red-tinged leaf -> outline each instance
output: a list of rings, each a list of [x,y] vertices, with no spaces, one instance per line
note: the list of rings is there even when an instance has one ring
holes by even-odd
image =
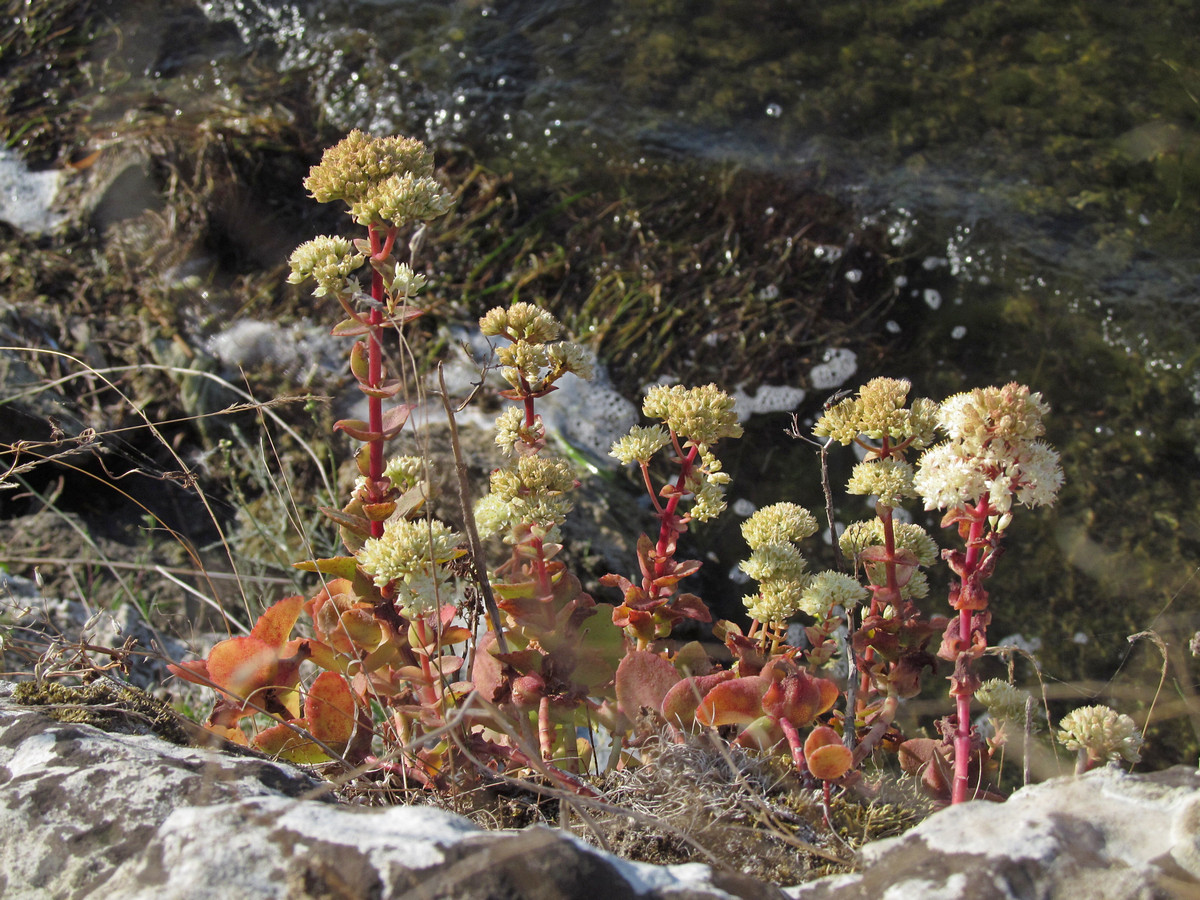
[[[400,404],[384,411],[382,418],[382,429],[384,436],[388,438],[393,437],[400,432],[416,405],[412,404]]]
[[[632,582],[623,576],[611,573],[600,577],[600,583],[605,586],[617,587],[624,595],[632,585]]]
[[[339,628],[360,650],[372,650],[382,642],[385,636],[382,628],[370,610],[360,607],[344,610],[339,619]]]
[[[373,672],[391,663],[398,658],[400,651],[395,645],[389,642],[384,642],[364,657],[361,662],[362,668],[367,672]]]
[[[278,666],[279,649],[253,636],[239,636],[219,643],[211,649],[207,662],[208,672],[213,684],[241,700],[246,700],[251,694],[274,685]]]
[[[684,617],[703,622],[712,622],[711,612],[701,598],[689,593],[685,593],[678,596],[671,605],[672,611]]]
[[[522,673],[540,673],[543,667],[544,656],[535,649],[525,649],[504,654],[492,653],[495,658],[509,666],[516,671]]]
[[[703,645],[698,641],[691,641],[679,648],[675,653],[672,661],[681,676],[702,676],[707,675],[713,670],[714,665]]]
[[[821,691],[815,680],[802,671],[785,676],[781,681],[774,681],[762,697],[762,708],[765,713],[775,718],[785,718],[793,725],[799,728],[808,725],[818,714],[821,701]]]
[[[465,661],[461,656],[442,656],[433,661],[433,667],[445,676],[453,675],[460,671]]]
[[[339,323],[330,330],[330,335],[343,337],[358,336],[369,333],[371,329],[370,324],[353,319],[348,319]]]
[[[503,674],[503,663],[492,654],[497,644],[496,634],[491,631],[484,633],[477,645],[471,672],[471,680],[482,697],[492,703],[502,702],[504,693],[507,688]]]
[[[256,638],[273,647],[282,648],[289,638],[297,620],[303,610],[304,598],[299,595],[294,595],[276,602],[261,615],[250,632],[250,636]]]
[[[168,670],[177,677],[187,681],[205,686],[211,686],[211,678],[208,672],[207,663],[203,660],[195,660],[177,664],[172,663],[167,665]]]
[[[805,757],[809,770],[815,778],[827,781],[834,781],[844,776],[853,767],[853,752],[840,743],[821,746],[810,753],[806,750]]]
[[[818,715],[823,714],[833,707],[839,697],[841,692],[836,682],[828,679],[820,678],[815,678],[820,694],[820,699],[818,705]]]
[[[288,724],[278,724],[265,729],[257,734],[253,740],[253,746],[264,753],[296,764],[305,765],[321,764],[328,761],[332,758],[307,736],[303,732],[307,730],[307,724],[303,718],[291,720]]]
[[[696,711],[702,700],[716,685],[737,677],[734,672],[726,670],[702,676],[690,676],[680,681],[669,690],[662,700],[660,711],[668,723],[686,732],[694,731],[696,727]]]
[[[309,660],[320,668],[331,671],[338,671],[344,674],[351,660],[347,657],[337,653],[327,644],[314,640],[310,640],[306,643],[310,652]]]
[[[359,386],[360,391],[367,396],[384,400],[394,397],[404,389],[405,383],[402,379],[386,379],[374,387],[370,387],[361,380]]]
[[[413,518],[415,514],[425,503],[429,495],[428,485],[426,481],[421,481],[405,492],[396,502],[396,508],[391,518],[397,520],[407,520]]]
[[[761,716],[746,726],[733,742],[735,746],[762,751],[770,751],[781,743],[785,738],[785,734],[777,721],[768,716]]]
[[[348,683],[340,674],[326,671],[322,673],[314,680],[305,699],[305,716],[309,730],[314,738],[330,746],[334,750],[341,751],[349,741],[354,728],[356,713],[355,699]]]
[[[696,721],[705,726],[717,726],[729,724],[748,724],[764,714],[762,700],[771,683],[770,679],[758,675],[721,682],[712,688],[697,707],[695,715]]]
[[[823,747],[842,743],[842,736],[834,729],[825,725],[814,727],[804,742],[804,754],[809,756],[818,749]]]
[[[468,628],[460,626],[454,626],[443,629],[439,636],[439,646],[443,647],[468,641],[472,635],[472,631]]]
[[[382,522],[388,520],[394,513],[396,509],[396,503],[392,501],[377,503],[362,503],[362,509],[364,514],[367,519],[372,522]]]
[[[382,433],[371,431],[368,423],[361,420],[354,420],[349,419],[336,421],[333,426],[334,431],[341,430],[354,439],[365,442],[382,439]]]
[[[364,517],[350,514],[342,510],[320,506],[319,511],[341,527],[365,534],[369,534],[370,528],[370,521]],[[298,567],[303,564],[297,564]]]
[[[617,667],[615,686],[619,710],[632,721],[636,721],[642,709],[647,708],[658,714],[661,709],[664,697],[679,680],[679,675],[672,663],[656,654],[646,650],[636,650],[627,654]]]
[[[361,383],[366,383],[369,379],[369,360],[367,346],[365,342],[360,341],[355,343],[351,351],[350,366],[351,372],[356,379]]]
[[[404,325],[424,315],[427,311],[421,308],[410,306],[402,306],[396,308],[391,315],[387,317],[388,321],[397,325]]]

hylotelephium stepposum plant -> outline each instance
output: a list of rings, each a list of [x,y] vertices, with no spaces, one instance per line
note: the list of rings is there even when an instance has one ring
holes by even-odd
[[[978,682],[972,665],[986,647],[987,590],[1013,505],[1049,505],[1063,479],[1054,452],[1041,441],[1042,398],[1017,384],[974,391],[937,404],[921,398],[908,403],[909,382],[881,377],[825,411],[814,433],[864,451],[847,485],[848,493],[874,498],[875,517],[848,526],[838,542],[856,572],[810,572],[800,544],[818,531],[814,516],[790,502],[763,507],[742,525],[750,553],[742,567],[759,585],[744,601],[751,624],[714,623],[732,661],[717,664],[697,642],[677,647],[668,640],[681,621],[711,622],[707,605],[682,587],[701,563],[677,558],[681,535],[724,511],[726,476],[714,448],[742,434],[730,397],[715,387],[653,386],[642,407],[650,421],[613,444],[612,456],[638,468],[652,503],[657,533],[638,538],[636,576],[609,574],[601,583],[619,591],[619,603],[596,603],[562,561],[561,531],[577,481],[569,463],[551,454],[537,404],[568,374],[589,378],[592,363],[549,313],[523,302],[492,310],[478,324],[495,348],[509,405],[496,420],[496,443],[504,459],[474,513],[482,533],[500,535],[509,550],[493,572],[471,571],[458,533],[423,513],[427,461],[417,457],[385,458],[385,444],[403,430],[413,406],[397,400],[407,383],[385,373],[383,343],[423,311],[416,304],[426,279],[396,257],[402,230],[448,211],[452,199],[433,177],[432,158],[418,141],[352,134],[326,154],[305,183],[318,201],[344,200],[367,238],[318,237],[295,250],[290,281],[316,281],[315,295],[335,298],[346,315],[332,333],[354,339],[349,366],[367,400],[367,420],[341,420],[334,428],[361,442],[358,480],[345,508],[323,510],[339,527],[347,555],[297,564],[324,577],[313,598],[288,597],[267,608],[249,635],[220,642],[205,660],[174,666],[177,675],[212,686],[220,694],[207,725],[222,736],[301,762],[335,761],[391,772],[436,790],[464,784],[481,759],[493,771],[532,767],[575,791],[593,750],[578,729],[606,725],[617,745],[656,726],[674,737],[712,728],[743,748],[786,753],[809,783],[854,785],[862,762],[879,747],[900,747],[902,763],[956,802],[982,781],[988,754],[970,727],[969,704]],[[949,741],[903,740],[893,725],[898,703],[919,690],[921,673],[937,664],[927,644],[942,632],[940,656],[954,663]],[[926,619],[915,605],[929,590],[923,570],[938,560],[937,546],[921,527],[897,519],[896,510],[918,496],[958,528],[966,548],[941,553],[959,580],[950,591],[955,620]],[[1133,755],[1135,740],[1123,719],[1096,714],[1063,721],[1063,739],[1087,761]],[[459,607],[485,577],[498,599],[480,635],[459,624]],[[831,667],[841,652],[843,630],[851,680],[842,687]],[[807,615],[803,646],[789,644],[789,623]],[[261,713],[274,722],[251,736],[242,728]],[[310,617],[312,637],[291,637],[302,612]],[[363,291],[356,272],[369,265],[371,290]],[[615,751],[613,764],[633,764],[633,758]],[[939,775],[952,754],[953,777]],[[304,666],[320,670],[305,685]]]
[[[228,739],[247,743],[239,723],[264,711],[280,721],[253,736],[252,745],[297,761],[343,760],[355,766],[371,758],[376,737],[394,746],[444,726],[444,714],[460,694],[450,680],[464,661],[444,649],[463,642],[470,632],[454,625],[453,563],[464,554],[458,535],[440,521],[417,517],[423,502],[422,460],[406,456],[385,463],[384,445],[402,431],[414,405],[394,402],[406,383],[384,372],[383,340],[423,312],[413,304],[426,279],[395,255],[403,229],[446,213],[453,198],[433,177],[433,158],[420,142],[404,138],[371,138],[355,130],[325,154],[304,184],[320,202],[344,200],[354,221],[366,229],[367,238],[317,237],[292,253],[290,283],[316,282],[315,296],[335,298],[347,317],[332,330],[335,335],[357,338],[350,353],[350,369],[367,401],[367,420],[341,420],[333,427],[364,443],[357,456],[360,475],[346,508],[322,510],[337,524],[349,555],[297,564],[326,577],[323,589],[307,602],[297,595],[277,602],[264,613],[249,635],[218,643],[206,660],[175,666],[176,675],[213,686],[220,694],[207,726]],[[444,741],[399,765],[419,783],[437,783],[448,745]],[[301,716],[300,668],[307,660],[324,670],[307,689]],[[314,637],[288,640],[302,610],[312,618]],[[366,263],[370,268],[370,292],[365,294],[355,273]]]
[[[981,752],[981,741],[971,728],[970,703],[980,681],[972,666],[987,647],[986,630],[990,621],[989,596],[985,583],[994,572],[1015,505],[1030,507],[1053,505],[1064,477],[1055,451],[1040,439],[1045,432],[1042,420],[1048,408],[1041,395],[1020,384],[1010,383],[1002,387],[983,388],[951,396],[938,408],[938,424],[948,439],[924,452],[919,461],[913,485],[924,499],[926,509],[944,509],[943,527],[956,526],[966,548],[943,551],[943,556],[958,579],[951,587],[949,601],[958,614],[946,629],[939,655],[954,664],[950,691],[956,702],[956,713],[946,724],[953,735],[953,773],[952,802],[963,802],[971,789],[971,760]]]
[[[492,587],[507,622],[496,622],[479,643],[471,675],[476,692],[500,707],[525,742],[538,748],[541,758],[570,771],[580,772],[590,756],[590,743],[576,739],[576,727],[588,727],[590,711],[611,685],[622,648],[621,634],[612,624],[612,606],[596,603],[557,557],[562,548],[560,528],[572,506],[568,495],[579,485],[567,461],[548,452],[545,427],[535,402],[556,389],[556,382],[569,373],[588,380],[592,375],[592,362],[582,347],[559,338],[561,326],[552,315],[526,302],[492,309],[479,323],[483,335],[504,341],[495,351],[507,386],[500,395],[513,403],[497,418],[495,443],[508,462],[490,473],[490,492],[476,504],[475,515],[480,536],[498,534],[511,549],[507,560],[492,572]]]

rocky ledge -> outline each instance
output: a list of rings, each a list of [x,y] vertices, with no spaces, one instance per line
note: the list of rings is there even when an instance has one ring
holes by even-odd
[[[488,832],[451,813],[428,807],[357,808],[332,801],[323,783],[283,763],[170,743],[126,715],[117,731],[51,718],[46,708],[21,707],[0,699],[0,895],[15,900],[46,897],[202,898],[569,898],[578,897],[763,898],[788,896],[805,900],[936,898],[1101,898],[1107,900],[1200,897],[1200,771],[1182,767],[1144,776],[1110,769],[1026,788],[1001,805],[973,803],[940,812],[903,836],[869,845],[862,853],[862,872],[784,889],[702,865],[657,866],[620,860],[555,829],[540,827],[517,832]]]

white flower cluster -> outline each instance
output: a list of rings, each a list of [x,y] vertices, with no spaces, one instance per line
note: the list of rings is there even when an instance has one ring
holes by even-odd
[[[1122,758],[1129,762],[1135,762],[1139,759],[1143,738],[1130,717],[1103,705],[1095,705],[1076,709],[1061,720],[1058,739],[1068,750],[1085,751],[1090,760],[1112,762]]]
[[[765,623],[782,623],[801,610],[819,621],[827,620],[835,606],[848,607],[865,599],[868,591],[851,577],[832,571],[824,571],[814,575],[808,572],[807,563],[796,544],[817,532],[817,520],[808,510],[795,504],[784,502],[762,507],[742,524],[742,533],[752,550],[751,556],[740,564],[741,570],[760,583],[759,593],[743,597],[743,602],[753,619]]]
[[[411,618],[432,612],[451,599],[450,578],[445,565],[466,552],[458,547],[462,539],[445,524],[435,520],[416,519],[386,522],[381,538],[367,538],[358,554],[359,564],[379,588],[392,587],[396,592],[396,601],[404,616]]]
[[[1039,438],[1044,432],[1042,416],[1049,409],[1040,396],[1024,386],[1011,383],[1002,388],[990,387],[956,395],[946,400],[939,409],[938,421],[949,438],[921,455],[913,482],[927,509],[947,509],[978,502],[986,493],[991,509],[1002,516],[1010,512],[1014,502],[1029,507],[1053,504],[1064,477],[1055,451]]]

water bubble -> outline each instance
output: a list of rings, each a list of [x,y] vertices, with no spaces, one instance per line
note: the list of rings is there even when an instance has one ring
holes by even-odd
[[[897,334],[901,333],[902,329],[899,323],[894,320],[888,320],[885,324],[885,330],[892,334]]]
[[[952,339],[959,340],[966,336],[967,332],[967,327],[959,325],[952,328],[950,335]]]
[[[772,284],[765,287],[757,293],[758,299],[766,301],[772,301],[776,299],[780,296],[780,290],[778,286],[774,284]]]
[[[861,270],[857,269],[851,269],[845,273],[845,279],[851,283],[857,283],[861,281],[863,274]]]
[[[942,298],[938,290],[930,288],[923,291],[923,300],[929,308],[936,310],[941,306]]]
[[[772,103],[767,106],[765,111],[767,116],[774,118],[779,118],[782,114],[782,107],[776,103]]]

